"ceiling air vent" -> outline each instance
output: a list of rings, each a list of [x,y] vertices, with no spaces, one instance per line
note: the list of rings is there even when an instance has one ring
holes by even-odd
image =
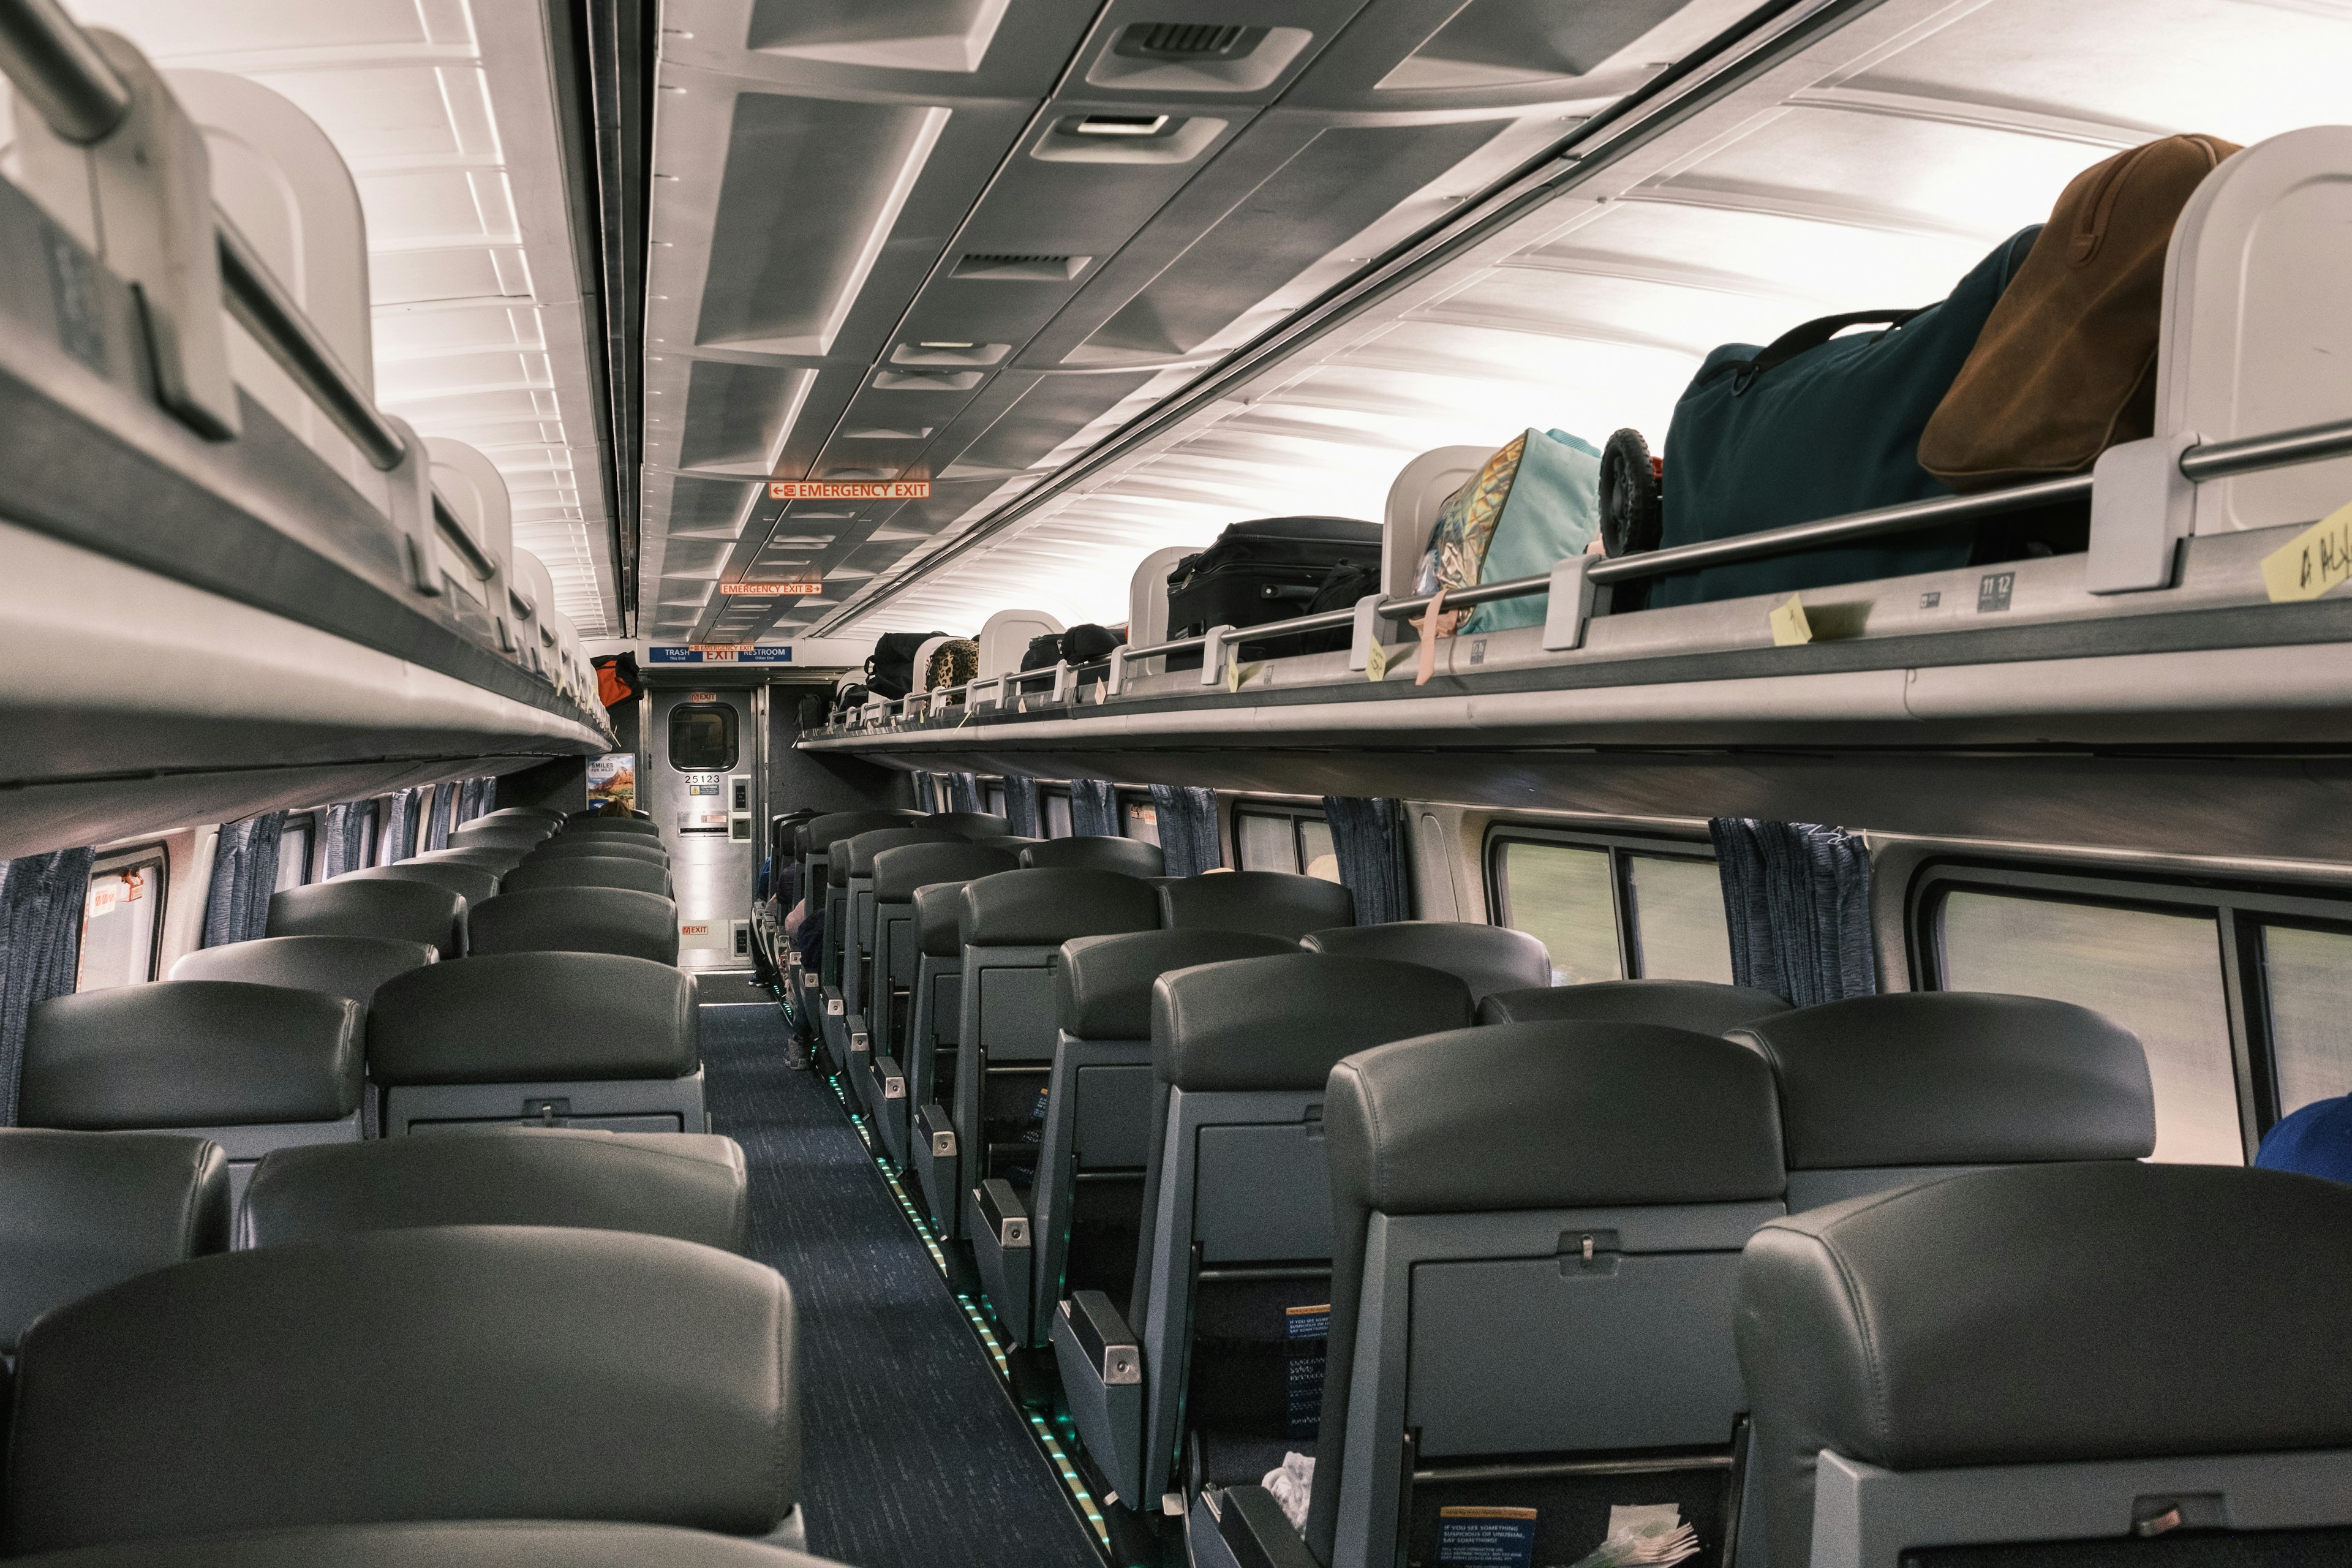
[[[1120,56],[1158,60],[1198,60],[1229,59],[1247,55],[1266,35],[1266,27],[1240,25],[1142,23],[1127,26],[1115,47]]]
[[[1075,279],[1091,260],[1090,257],[1025,254],[968,253],[959,257],[950,273],[956,279],[1012,281],[1066,281]]]

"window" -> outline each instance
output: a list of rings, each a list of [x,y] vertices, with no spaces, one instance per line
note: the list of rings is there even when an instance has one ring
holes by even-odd
[[[289,817],[281,833],[278,848],[278,871],[274,890],[280,891],[308,884],[311,876],[312,854],[317,834],[317,818],[314,813]]]
[[[738,716],[732,705],[721,702],[688,702],[672,708],[669,720],[669,762],[674,770],[682,772],[728,772],[736,766],[739,757]]]
[[[983,790],[983,809],[987,814],[1002,817],[1008,816],[1006,790],[1002,782],[988,784]]]
[[[92,991],[154,981],[168,877],[168,859],[163,845],[152,844],[100,857],[90,876],[82,928],[77,991]]]
[[[1303,874],[1336,883],[1340,880],[1336,855],[1328,822],[1319,813],[1284,810],[1276,806],[1265,805],[1237,810],[1234,815],[1235,858],[1239,868]]]
[[[1123,837],[1158,846],[1160,842],[1156,808],[1148,799],[1122,798],[1121,803],[1121,829]]]
[[[1547,837],[1506,833],[1493,839],[1489,859],[1494,907],[1499,922],[1538,936],[1550,952],[1556,984],[1578,984],[1630,977],[1731,981],[1729,946],[1717,868],[1712,859],[1654,839],[1604,836]]]
[[[2264,1005],[2274,1063],[2276,1111],[2281,1118],[2315,1100],[2352,1093],[2352,1032],[2346,1026],[2352,1014],[2352,931],[2266,923],[2259,929]]]
[[[1074,837],[1074,829],[1070,797],[1066,787],[1041,790],[1040,799],[1045,837],[1050,839]]]

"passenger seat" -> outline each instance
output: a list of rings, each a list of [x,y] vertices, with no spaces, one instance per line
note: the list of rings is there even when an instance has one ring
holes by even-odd
[[[507,871],[500,879],[500,892],[510,893],[572,888],[620,888],[666,898],[673,898],[671,877],[662,866],[641,859],[620,856],[551,858],[521,864]]]
[[[472,908],[468,919],[469,951],[478,955],[559,952],[614,954],[674,966],[680,948],[676,903],[660,894],[608,887],[568,887],[503,893]]]
[[[171,981],[233,981],[321,993],[366,1005],[383,981],[439,960],[438,950],[426,943],[380,938],[335,936],[291,936],[257,939],[199,950],[181,957],[170,973]]]
[[[1637,979],[1537,987],[1492,993],[1479,1005],[1480,1024],[1542,1022],[1617,1022],[1650,1024],[1721,1035],[1738,1026],[1790,1011],[1790,1004],[1769,991],[1718,983],[1664,979]]]
[[[240,1194],[255,1163],[272,1149],[307,1143],[356,1142],[362,1135],[362,1008],[353,1001],[312,991],[225,981],[196,980],[159,983],[65,995],[35,1005],[28,1016],[19,1097],[19,1121],[26,1126],[90,1131],[173,1131],[217,1142],[228,1161],[232,1198]]]
[[[1139,878],[1162,876],[1165,871],[1164,852],[1155,844],[1112,836],[1076,836],[1033,844],[1020,850],[1021,868],[1105,870]]]
[[[1206,929],[1249,931],[1297,941],[1328,928],[1355,924],[1353,895],[1342,885],[1297,874],[1245,870],[1208,874],[1165,882],[1158,889],[1164,912],[1161,923],[1171,929]]]
[[[598,835],[574,838],[560,836],[532,848],[520,863],[533,866],[568,858],[630,858],[667,870],[671,863],[667,852],[655,839],[614,835]]]
[[[843,1031],[849,1046],[844,1064],[853,1091],[870,1103],[871,1063],[876,1051],[870,1043],[880,1026],[868,1010],[877,936],[877,906],[874,891],[876,856],[887,849],[920,844],[950,845],[967,842],[960,833],[922,826],[908,826],[869,830],[840,842],[832,854],[844,874],[845,917],[840,992],[844,1003]]]
[[[762,1542],[676,1527],[542,1521],[500,1521],[483,1522],[422,1522],[312,1527],[110,1543],[66,1555],[42,1554],[21,1560],[26,1568],[319,1568],[327,1563],[338,1568],[847,1568],[843,1564]]]
[[[344,873],[332,881],[360,881],[381,880],[415,882],[438,887],[462,897],[471,908],[497,895],[499,885],[499,874],[482,867],[457,862],[409,859],[387,866],[367,868]]]
[[[1858,998],[1771,1015],[1730,1030],[1730,1037],[1761,1052],[1775,1071],[1787,1143],[1790,1209],[1796,1212],[1927,1178],[2005,1163],[2145,1159],[2154,1149],[2157,1125],[2145,1052],[2135,1036],[2091,1009],[2043,998],[1965,992],[1917,992]]]
[[[1307,950],[1338,955],[1395,960],[1443,970],[1463,980],[1476,1003],[1494,994],[1550,984],[1551,959],[1540,940],[1516,929],[1476,922],[1402,921],[1362,926],[1341,926],[1308,933],[1300,944]]]
[[[266,937],[313,936],[371,937],[431,944],[444,959],[462,957],[467,950],[467,900],[447,889],[415,880],[358,880],[345,877],[273,893],[268,908]]]
[[[513,1128],[467,1137],[411,1138],[279,1151],[263,1159],[247,1187],[237,1216],[236,1245],[247,1247],[322,1240],[376,1230],[456,1225],[554,1226],[664,1236],[740,1253],[748,1222],[743,1152],[732,1139],[698,1133],[623,1134],[583,1129]]]
[[[602,952],[534,952],[483,956],[412,972],[381,987],[368,1018],[368,1071],[382,1088],[383,1136],[478,1128],[495,1123],[603,1127],[617,1132],[707,1132],[693,981],[673,966]]]

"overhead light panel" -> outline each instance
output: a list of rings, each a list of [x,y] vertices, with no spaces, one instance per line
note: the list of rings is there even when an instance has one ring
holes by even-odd
[[[1067,118],[1063,124],[1064,131],[1069,134],[1097,137],[1148,137],[1160,134],[1170,123],[1171,117],[1166,114],[1147,115],[1092,114]]]

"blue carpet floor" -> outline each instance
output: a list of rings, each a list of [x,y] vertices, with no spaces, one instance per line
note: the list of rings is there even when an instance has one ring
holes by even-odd
[[[823,1079],[784,1067],[782,1020],[772,1004],[709,1005],[741,983],[710,975],[700,982],[702,1044],[714,1129],[743,1145],[749,1166],[751,1256],[776,1268],[793,1286],[798,1315],[810,1551],[862,1568],[1098,1568],[1102,1561],[1007,1396],[950,1293]]]

